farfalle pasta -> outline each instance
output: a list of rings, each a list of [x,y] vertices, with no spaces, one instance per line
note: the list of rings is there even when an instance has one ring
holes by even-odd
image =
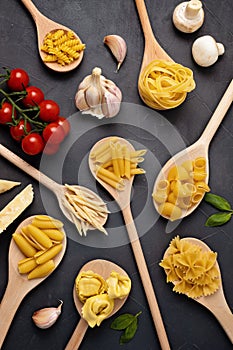
[[[160,110],[164,110],[174,108],[178,106],[186,99],[187,93],[192,91],[195,87],[195,82],[193,78],[193,74],[192,70],[179,64],[174,62],[170,62],[162,60],[153,60],[143,71],[140,75],[139,80],[138,86],[141,97],[145,103],[149,106],[154,109]]]
[[[100,326],[101,322],[109,316],[113,310],[114,306],[114,299],[112,299],[107,295],[109,294],[101,294],[88,298],[82,308],[82,314],[83,318],[87,321],[89,326],[91,327]]]
[[[119,299],[126,297],[129,293],[131,289],[131,281],[129,277],[124,275],[120,275],[120,274],[114,271],[112,271],[108,279],[106,280],[107,286],[107,294],[108,294],[110,298],[114,299],[117,298],[121,298]]]
[[[201,201],[205,193],[211,191],[206,181],[206,159],[203,157],[198,157],[193,160],[183,162],[182,164],[173,166],[169,171],[166,178],[159,181],[152,195],[153,198],[157,205],[160,214],[172,221],[179,219],[182,215],[182,211],[190,208]]]
[[[190,242],[184,239],[180,239],[178,235],[171,242],[167,250],[164,258],[159,265],[164,268],[167,276],[167,282],[171,282],[174,284],[173,291],[184,294],[192,298],[197,298],[210,295],[217,291],[220,285],[220,279],[219,272],[216,266],[217,253],[210,251],[203,251],[201,247]]]

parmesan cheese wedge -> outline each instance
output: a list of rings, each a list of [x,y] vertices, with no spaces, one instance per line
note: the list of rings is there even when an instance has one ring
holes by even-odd
[[[13,200],[8,203],[0,212],[0,233],[2,233],[19,215],[32,203],[34,194],[33,193],[33,188],[31,184],[28,185],[28,186],[23,189],[20,193],[13,198]]]
[[[18,182],[17,182],[5,180],[0,179],[0,194],[5,192],[11,189],[16,186],[20,185],[22,183]]]

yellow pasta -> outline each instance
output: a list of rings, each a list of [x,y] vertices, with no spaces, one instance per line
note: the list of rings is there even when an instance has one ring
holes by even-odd
[[[32,246],[28,243],[28,242],[22,235],[15,233],[12,235],[15,242],[22,253],[27,257],[31,257],[35,254],[37,250]]]
[[[33,270],[36,266],[37,268],[37,264],[34,258],[33,257],[31,258],[24,259],[18,262],[18,270],[20,274],[26,274]]]
[[[152,195],[153,199],[157,204],[159,213],[170,220],[175,220],[182,216],[182,210],[186,210],[201,201],[205,193],[210,191],[209,185],[205,182],[206,178],[206,159],[203,157],[198,157],[193,160],[188,160],[179,165],[171,167],[167,175],[167,177],[159,181]],[[167,189],[167,192],[161,192]]]
[[[198,298],[202,296],[207,296],[214,293],[220,287],[220,278],[218,270],[216,267],[217,253],[210,251],[203,251],[202,248],[185,240],[180,239],[178,235],[171,241],[166,253],[165,258],[161,261],[159,265],[164,268],[167,276],[167,282],[171,282],[174,283],[173,291],[185,294],[189,297],[194,298]]]
[[[49,260],[53,259],[62,249],[62,244],[59,244],[55,245],[41,254],[36,259],[36,263],[38,264],[42,264],[48,261]]]
[[[48,249],[49,248],[52,246],[52,242],[48,236],[41,230],[35,226],[30,224],[30,225],[27,226],[27,228],[31,236],[31,237],[35,239],[37,243],[43,247]]]
[[[174,62],[170,62],[162,60],[154,60],[145,68],[140,76],[139,81],[139,87],[140,95],[144,102],[149,106],[155,109],[162,110],[174,108],[180,105],[186,98],[188,92],[192,91],[195,87],[195,82],[193,78],[193,74],[192,70],[188,68]]]
[[[32,270],[28,275],[28,280],[30,280],[36,278],[41,278],[46,276],[50,273],[55,269],[55,264],[53,260],[50,260],[46,262],[40,265],[39,265]]]
[[[85,44],[82,44],[79,39],[75,37],[74,33],[71,31],[60,30],[56,30],[48,33],[45,37],[43,43],[40,49],[47,54],[44,59],[45,62],[51,62],[51,63],[55,62],[63,66],[72,62],[78,59],[81,53],[85,48]]]

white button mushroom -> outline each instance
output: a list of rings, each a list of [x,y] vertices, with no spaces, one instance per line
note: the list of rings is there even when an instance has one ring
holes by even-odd
[[[210,35],[207,35],[200,37],[195,40],[192,46],[192,52],[193,58],[197,64],[203,67],[207,67],[212,65],[217,61],[219,56],[224,54],[225,50],[223,44],[219,43],[217,43],[215,39],[211,36]]]
[[[173,22],[176,28],[181,31],[185,33],[192,33],[199,29],[202,25],[204,21],[204,11],[202,7],[202,2],[198,0],[191,0],[189,1],[183,2],[178,5],[175,9],[173,13]]]

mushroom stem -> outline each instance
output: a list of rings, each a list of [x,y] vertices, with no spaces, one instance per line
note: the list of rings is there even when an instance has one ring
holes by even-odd
[[[202,8],[202,4],[201,1],[197,0],[190,0],[187,4],[185,11],[186,18],[191,19],[196,18],[198,14],[201,8]]]

